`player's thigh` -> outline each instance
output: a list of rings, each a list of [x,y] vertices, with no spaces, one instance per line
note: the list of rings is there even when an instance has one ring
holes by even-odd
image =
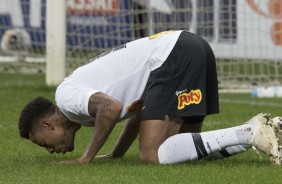
[[[180,128],[179,133],[186,133],[190,132],[193,133],[197,133],[201,132],[202,128],[202,122],[198,122],[200,123],[191,124],[187,124],[183,123]]]
[[[201,132],[202,126],[205,116],[193,116],[189,117],[183,118],[183,123],[180,128],[179,133],[185,133],[190,132],[194,133]]]
[[[139,154],[141,161],[151,163],[157,163],[158,161],[158,149],[163,142],[169,137],[178,133],[181,125],[182,123],[179,119],[171,120],[167,116],[165,120],[150,120],[142,121],[140,126],[139,141]]]

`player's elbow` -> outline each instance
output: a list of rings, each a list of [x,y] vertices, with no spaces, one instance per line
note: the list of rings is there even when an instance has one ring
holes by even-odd
[[[119,117],[123,107],[121,103],[119,101],[115,100],[107,100],[109,101],[105,101],[101,110],[102,110],[105,117],[106,118],[107,118],[112,121],[116,123],[115,120],[117,120]]]
[[[111,120],[112,118],[116,118],[119,117],[123,107],[122,108],[122,104],[117,100],[103,93],[99,92],[95,93],[89,98],[89,100],[88,108],[89,114],[93,117],[101,117],[101,116]]]
[[[121,112],[123,108],[122,104],[118,101],[117,100],[113,100],[112,103],[112,113],[113,111],[116,115],[120,115]]]

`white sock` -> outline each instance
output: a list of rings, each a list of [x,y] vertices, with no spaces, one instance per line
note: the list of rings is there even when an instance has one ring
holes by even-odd
[[[222,150],[210,153],[210,155],[206,158],[211,160],[216,159],[221,159],[229,157],[246,151],[252,147],[252,145],[234,145],[236,146],[232,146],[224,148]]]
[[[173,136],[169,138],[160,146],[158,151],[159,163],[164,164],[180,163],[181,162],[196,160],[206,157],[212,153],[220,151],[224,148],[229,147],[236,145],[248,145],[252,136],[251,125],[249,124],[245,124],[243,125],[225,129],[206,132],[200,133],[188,133],[178,134]]]

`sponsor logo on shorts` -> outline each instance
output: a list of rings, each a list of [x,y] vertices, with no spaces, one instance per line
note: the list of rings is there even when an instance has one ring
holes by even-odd
[[[197,89],[196,90],[192,90],[188,93],[184,92],[180,94],[178,92],[178,110],[180,110],[184,108],[186,106],[188,106],[192,104],[199,104],[201,102],[202,98],[202,94],[201,90]]]

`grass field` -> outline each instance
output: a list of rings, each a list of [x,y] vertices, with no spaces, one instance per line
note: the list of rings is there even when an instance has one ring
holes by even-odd
[[[271,164],[266,156],[262,155],[261,159],[253,149],[246,152],[227,159],[212,161],[205,160],[182,164],[174,165],[147,165],[141,164],[138,160],[138,141],[135,142],[123,159],[119,160],[94,160],[91,164],[83,165],[60,165],[56,162],[63,160],[77,158],[83,151],[91,134],[91,128],[82,128],[78,133],[75,143],[76,147],[74,152],[63,155],[51,155],[45,150],[31,143],[30,141],[21,139],[18,132],[18,116],[23,106],[30,100],[40,95],[54,100],[55,88],[49,88],[44,85],[44,75],[0,74],[0,139],[1,143],[0,150],[0,183],[15,183],[19,184],[26,183],[104,183],[131,183],[213,183],[281,183],[282,179],[282,168]],[[246,121],[253,116],[260,112],[268,112],[275,116],[282,115],[282,99],[260,99],[252,97],[250,94],[220,94],[220,114],[211,116],[206,119],[204,126],[204,131],[239,125]],[[116,126],[113,133],[99,154],[105,154],[110,152],[123,125],[123,122]]]

